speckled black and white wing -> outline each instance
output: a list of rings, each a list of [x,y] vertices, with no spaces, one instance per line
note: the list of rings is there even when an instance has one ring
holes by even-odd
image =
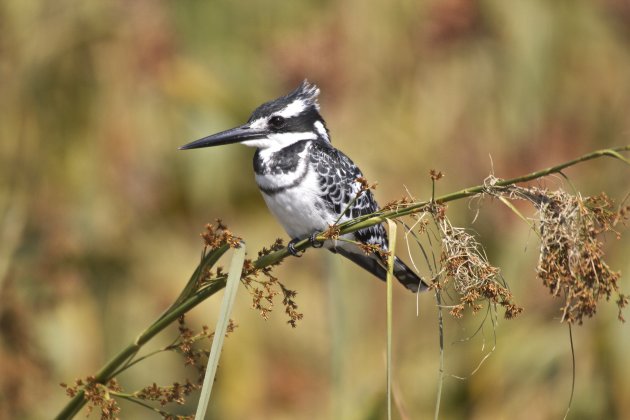
[[[360,193],[361,185],[356,179],[363,176],[359,168],[343,153],[325,143],[316,142],[311,145],[310,162],[318,176],[321,188],[321,196],[328,210],[343,222],[350,219],[376,212],[379,208],[370,190]],[[357,241],[379,245],[387,250],[387,234],[382,225],[377,225],[358,231],[354,234]]]
[[[370,190],[365,191],[359,195],[362,186],[356,179],[363,176],[358,167],[345,155],[326,143],[313,143],[311,147],[310,162],[318,175],[321,188],[321,196],[329,212],[333,214],[340,222],[376,212],[379,208]],[[329,249],[342,255],[381,279],[385,281],[387,272],[384,261],[377,253],[368,255],[355,246],[340,242],[339,246]],[[429,288],[426,283],[397,257],[395,257],[394,266],[394,275],[406,287],[414,292]],[[354,239],[363,243],[379,245],[383,250],[387,250],[388,239],[387,233],[382,224],[378,224],[358,231],[354,233]]]

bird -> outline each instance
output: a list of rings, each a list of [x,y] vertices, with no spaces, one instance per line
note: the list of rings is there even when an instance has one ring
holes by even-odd
[[[379,207],[371,191],[365,188],[363,174],[350,158],[332,145],[328,128],[320,113],[318,98],[321,89],[305,80],[298,87],[286,95],[262,104],[254,110],[247,122],[243,125],[220,132],[183,145],[178,149],[186,150],[238,143],[255,148],[253,166],[256,182],[269,209],[292,239],[287,245],[291,255],[300,256],[295,247],[296,242],[308,238],[314,247],[324,246],[332,252],[345,257],[382,280],[386,280],[388,266],[382,252],[377,249],[388,250],[388,235],[382,223],[341,236],[341,240],[328,239],[324,243],[316,241],[316,234],[347,220],[379,211]],[[427,283],[398,257],[394,257],[393,274],[407,289],[416,292],[428,289]]]

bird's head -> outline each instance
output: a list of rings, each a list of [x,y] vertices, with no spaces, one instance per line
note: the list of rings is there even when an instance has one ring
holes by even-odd
[[[203,138],[184,145],[179,149],[191,149],[237,143],[260,149],[281,149],[298,141],[307,140],[317,140],[330,142],[328,131],[322,118],[319,113],[319,105],[317,101],[320,89],[315,85],[309,83],[305,80],[302,84],[289,94],[263,104],[254,111],[246,124],[215,134]]]

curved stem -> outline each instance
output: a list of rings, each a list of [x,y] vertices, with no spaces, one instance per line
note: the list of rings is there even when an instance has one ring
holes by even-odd
[[[226,277],[224,276],[214,280],[211,284],[201,289],[192,296],[162,316],[142,333],[138,337],[134,342],[130,344],[116,355],[95,375],[94,380],[99,383],[106,383],[121,365],[125,363],[137,353],[142,346],[183,314],[187,312],[214,294],[224,288]],[[79,391],[56,417],[57,420],[73,418],[86,403],[83,391]]]
[[[196,269],[193,276],[176,302],[135,340],[116,355],[95,375],[95,381],[99,383],[106,383],[124,364],[129,362],[142,346],[180,316],[196,306],[225,287],[226,276],[218,277],[210,284],[199,290],[189,297],[188,295],[193,286],[193,278],[202,273],[204,268],[213,264],[228,249],[225,247],[213,254],[204,257],[200,264]],[[605,156],[616,158],[630,165],[630,161],[618,152],[630,151],[630,145],[620,147],[595,151],[567,162],[522,176],[496,182],[494,186],[503,187],[529,181],[559,172],[566,168],[586,161]],[[432,204],[432,201],[422,201],[399,209],[384,211],[350,220],[339,225],[340,235],[349,233],[384,222],[388,219],[396,218],[422,211]],[[483,192],[487,185],[481,184],[435,198],[434,202],[440,204],[464,198],[470,197]],[[56,419],[68,419],[74,417],[86,402],[83,391],[79,391],[56,417]],[[255,268],[260,269],[277,264],[285,258],[291,255],[286,247],[278,251],[260,257],[254,263]],[[294,245],[296,250],[301,251],[311,247],[310,239],[305,239]],[[327,239],[321,232],[316,239],[323,241]]]
[[[440,204],[480,194],[487,188],[486,183],[466,188],[459,191],[437,197],[430,201],[420,201],[402,208],[378,212],[353,219],[338,225],[340,235],[354,232],[384,222],[388,219],[397,218],[422,211],[434,202]],[[560,172],[566,168],[586,161],[605,156],[616,158],[630,165],[630,161],[618,153],[630,150],[630,145],[609,149],[604,149],[592,152],[570,161],[522,176],[496,182],[493,186],[504,187],[529,181]],[[259,258],[255,263],[256,268],[261,268],[277,263],[290,254],[286,248]],[[301,251],[310,247],[309,240],[305,239],[295,244],[295,249]],[[316,239],[322,241],[326,239],[321,232]]]

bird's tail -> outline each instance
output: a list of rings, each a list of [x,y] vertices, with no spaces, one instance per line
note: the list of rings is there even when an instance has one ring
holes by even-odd
[[[408,289],[414,292],[423,291],[429,288],[428,284],[411,269],[401,260],[395,256],[394,261],[393,273],[396,278]]]
[[[384,281],[386,280],[387,272],[386,266],[381,258],[378,254],[367,255],[361,252],[354,252],[341,247],[329,249],[334,253],[338,253],[349,259],[355,263]],[[414,292],[423,291],[429,288],[428,284],[402,261],[398,257],[394,257],[394,263],[393,272],[395,277],[408,289]]]

